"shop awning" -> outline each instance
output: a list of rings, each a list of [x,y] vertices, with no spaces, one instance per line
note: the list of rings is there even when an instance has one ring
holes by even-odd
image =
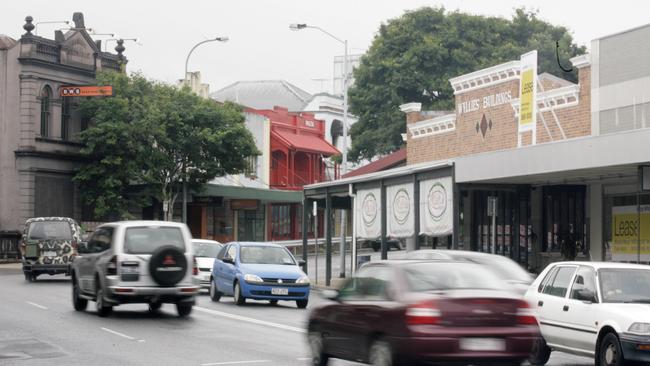
[[[299,135],[289,132],[273,130],[271,135],[289,148],[301,151],[320,153],[326,156],[336,155],[340,153],[335,147],[326,141],[317,137],[308,135]]]
[[[265,202],[302,202],[303,195],[303,191],[288,191],[272,189],[251,188],[249,187],[233,186],[210,184],[205,184],[203,191],[195,194],[195,196],[204,197],[222,197],[230,199],[250,199],[259,200]]]

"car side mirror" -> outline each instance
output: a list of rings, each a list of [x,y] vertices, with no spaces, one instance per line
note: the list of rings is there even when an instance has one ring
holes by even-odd
[[[322,293],[323,298],[334,301],[339,301],[339,292],[335,290],[329,289],[325,289],[327,290],[323,290]]]
[[[89,253],[88,242],[86,241],[78,242],[77,253],[82,254],[84,254]]]
[[[577,291],[577,299],[583,301],[594,303],[597,303],[598,301],[596,297],[596,295],[594,291],[587,289],[581,289]]]
[[[302,259],[299,259],[297,260],[298,266],[305,268],[304,267],[306,263],[306,261]]]
[[[225,257],[221,260],[225,263],[231,264],[234,265],[234,259],[230,257]]]

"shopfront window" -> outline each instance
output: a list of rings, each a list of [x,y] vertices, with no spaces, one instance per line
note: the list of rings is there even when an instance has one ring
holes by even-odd
[[[604,255],[605,260],[610,261],[640,263],[650,264],[650,195],[646,194],[634,195],[610,196],[605,198],[604,209],[604,236],[605,240]]]
[[[291,205],[272,205],[272,239],[275,240],[289,239],[291,235]]]
[[[264,208],[256,210],[238,210],[238,234],[237,241],[265,241],[264,232],[265,228],[264,217]]]
[[[585,186],[552,186],[550,187],[544,187],[543,196],[544,214],[542,246],[542,252],[560,252],[567,259],[572,259],[579,255],[588,253],[588,247],[586,237],[587,230],[585,220]]]

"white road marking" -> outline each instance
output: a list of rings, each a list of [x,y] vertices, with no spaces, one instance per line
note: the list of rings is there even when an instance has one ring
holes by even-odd
[[[259,363],[263,363],[272,362],[269,360],[251,360],[249,361],[237,361],[227,362],[207,363],[201,364],[201,366],[209,366],[224,365],[245,364]]]
[[[46,307],[33,302],[27,301],[25,302],[31,305],[44,310],[48,310],[48,308]]]
[[[101,327],[101,329],[105,331],[116,335],[130,340],[135,340],[135,338],[124,334],[107,328]]]
[[[262,325],[295,332],[302,333],[306,333],[306,330],[301,328],[266,321],[243,316],[200,307],[195,306],[194,310],[214,315],[223,317],[242,321],[247,322],[254,324]]]

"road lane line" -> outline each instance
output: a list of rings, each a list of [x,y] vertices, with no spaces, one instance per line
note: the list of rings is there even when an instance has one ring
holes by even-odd
[[[242,321],[247,322],[254,324],[262,325],[295,332],[302,333],[306,333],[306,330],[301,328],[285,325],[247,317],[229,313],[219,311],[201,307],[194,306],[195,310],[209,314]]]
[[[44,310],[48,310],[48,308],[46,307],[33,302],[27,301],[25,302],[31,305]]]
[[[105,331],[119,336],[130,340],[135,340],[135,338],[124,334],[107,328],[101,327],[101,329]]]
[[[201,366],[209,366],[224,365],[245,364],[259,363],[263,363],[272,362],[269,360],[251,360],[249,361],[235,361],[227,362],[207,363],[201,364]]]

